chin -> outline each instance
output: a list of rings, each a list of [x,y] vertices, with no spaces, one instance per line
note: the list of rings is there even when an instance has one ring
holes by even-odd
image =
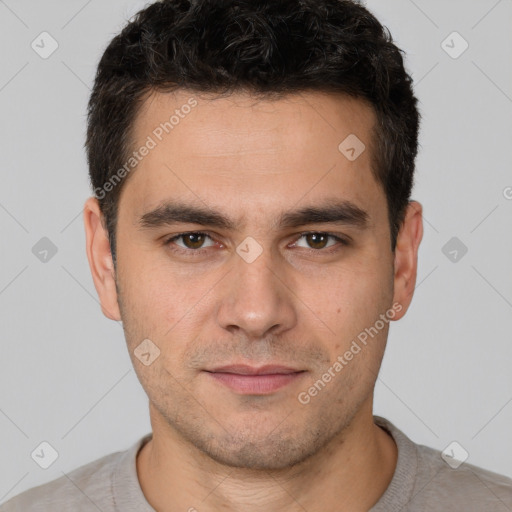
[[[299,465],[316,453],[329,441],[329,435],[324,438],[315,435],[312,431],[305,432],[303,437],[297,438],[297,431],[291,436],[274,430],[274,432],[254,434],[254,432],[245,434],[238,432],[235,438],[225,436],[221,440],[217,435],[214,442],[203,439],[196,439],[192,441],[197,448],[214,461],[229,467],[251,470],[283,470]]]

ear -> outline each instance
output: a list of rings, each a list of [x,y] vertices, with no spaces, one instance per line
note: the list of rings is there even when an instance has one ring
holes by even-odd
[[[95,287],[99,297],[102,311],[105,316],[113,320],[120,321],[121,317],[117,297],[117,293],[115,283],[115,273],[107,231],[103,225],[103,215],[101,212],[98,201],[95,197],[89,197],[84,205],[84,224],[86,236],[86,250],[90,268]]]
[[[397,238],[394,261],[394,293],[393,302],[402,305],[402,309],[395,315],[394,320],[398,320],[404,316],[412,300],[417,276],[417,260],[418,250],[423,234],[422,211],[422,205],[415,201],[410,201],[407,207],[405,217]]]

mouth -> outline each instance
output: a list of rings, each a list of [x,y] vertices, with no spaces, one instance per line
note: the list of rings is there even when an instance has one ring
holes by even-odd
[[[268,395],[300,379],[306,371],[280,365],[267,365],[260,367],[255,367],[247,365],[230,365],[208,370],[203,370],[213,379],[223,385],[240,394],[247,395]]]

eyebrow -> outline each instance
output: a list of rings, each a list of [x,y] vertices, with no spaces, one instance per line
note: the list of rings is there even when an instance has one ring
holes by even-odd
[[[367,228],[369,217],[367,212],[348,200],[329,200],[320,205],[312,205],[293,211],[282,213],[273,223],[272,228],[294,228],[314,224],[332,224],[349,225],[362,229]],[[201,206],[186,204],[175,201],[168,201],[141,216],[138,221],[138,229],[154,229],[164,226],[169,226],[181,223],[192,223],[219,229],[234,231],[244,226],[221,213]]]

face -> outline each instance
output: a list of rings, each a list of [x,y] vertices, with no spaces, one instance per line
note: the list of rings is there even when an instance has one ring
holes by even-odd
[[[103,232],[86,219],[89,259],[105,315],[122,320],[129,352],[139,379],[150,400],[153,428],[198,449],[216,461],[241,468],[285,468],[308,458],[342,433],[361,413],[371,414],[373,389],[385,347],[390,319],[402,317],[409,303],[415,272],[415,249],[421,237],[416,226],[415,242],[408,242],[406,225],[395,255],[391,252],[386,196],[371,173],[373,110],[360,100],[320,93],[303,93],[276,100],[258,100],[242,94],[219,99],[182,91],[171,94],[156,93],[146,101],[134,125],[135,147],[151,146],[128,178],[120,197],[117,230],[117,267],[113,286]],[[351,134],[357,135],[344,145],[338,146]],[[177,111],[171,125],[162,125]],[[97,208],[91,198],[89,212]]]

